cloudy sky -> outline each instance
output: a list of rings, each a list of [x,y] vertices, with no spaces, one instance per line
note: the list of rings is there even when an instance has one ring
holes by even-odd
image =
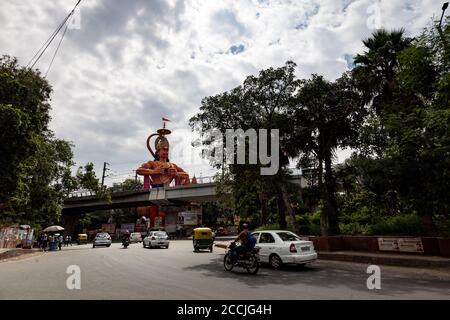
[[[433,0],[225,0],[83,0],[73,20],[47,78],[53,87],[51,127],[58,137],[73,142],[76,164],[80,165],[93,161],[100,176],[104,160],[110,163],[110,177],[105,181],[109,184],[134,175],[133,170],[141,163],[150,159],[145,143],[147,136],[161,126],[161,117],[171,118],[171,160],[197,176],[208,176],[215,172],[199,159],[199,150],[193,150],[189,144],[193,138],[188,125],[188,119],[197,112],[203,97],[220,93],[241,84],[245,77],[265,68],[281,66],[289,59],[297,62],[297,77],[309,77],[311,73],[319,73],[332,80],[353,66],[351,57],[362,50],[361,39],[368,37],[377,27],[394,28],[404,27],[409,35],[416,35],[435,17],[440,18],[442,1]],[[20,63],[25,65],[72,8],[77,0],[0,0],[0,53],[18,57]],[[45,73],[59,38],[58,37],[36,66]],[[349,153],[340,152],[340,160]]]

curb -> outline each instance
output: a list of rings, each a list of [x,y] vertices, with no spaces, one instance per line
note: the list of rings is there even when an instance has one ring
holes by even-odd
[[[344,252],[346,253],[338,252],[318,252],[318,260],[326,260],[358,263],[371,264],[387,265],[403,267],[414,267],[437,268],[450,268],[450,259],[438,257],[423,257],[401,256],[382,256],[365,254],[361,254],[357,252]],[[228,247],[228,243],[220,242],[215,244],[216,247],[225,249]]]
[[[324,260],[328,260],[350,262],[362,263],[369,264],[375,264],[396,266],[405,267],[417,267],[440,268],[450,268],[450,259],[441,258],[437,258],[432,260],[425,257],[398,256],[394,257],[390,256],[381,256],[369,255],[354,253],[348,254],[350,253],[324,252],[318,252],[318,259]]]

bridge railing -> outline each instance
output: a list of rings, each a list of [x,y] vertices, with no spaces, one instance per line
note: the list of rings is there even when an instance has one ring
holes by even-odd
[[[94,191],[86,190],[76,190],[78,191],[71,192],[68,196],[67,198],[76,198],[87,197],[96,196],[96,193]],[[126,192],[140,191],[144,190],[144,188],[140,186],[130,187],[131,186],[122,187],[124,186],[119,187],[115,186],[113,190],[109,190],[112,194]],[[196,178],[197,182],[197,184],[212,183],[214,182],[214,177],[212,176],[208,176],[206,177],[202,177]],[[173,180],[169,185],[169,187],[175,187],[175,180]]]

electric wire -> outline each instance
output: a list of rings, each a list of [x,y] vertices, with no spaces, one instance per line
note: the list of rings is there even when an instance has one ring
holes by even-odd
[[[44,53],[53,41],[62,28],[66,25],[66,29],[64,32],[64,34],[67,29],[67,23],[68,19],[72,17],[75,11],[75,10],[82,0],[78,0],[77,4],[76,4],[72,10],[66,17],[63,21],[51,35],[44,43],[41,47],[35,54],[32,59],[28,62],[27,67],[33,68],[40,59]],[[31,62],[33,64],[30,66]]]
[[[46,78],[52,65],[57,54],[68,28],[68,26],[73,18],[73,15],[72,15],[69,21],[70,22],[66,24],[65,28],[60,40],[54,53],[50,63],[45,74],[44,78]]]

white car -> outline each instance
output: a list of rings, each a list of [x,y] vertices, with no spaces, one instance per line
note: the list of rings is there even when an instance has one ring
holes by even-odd
[[[144,248],[149,247],[149,248],[160,247],[164,247],[169,248],[169,238],[168,234],[164,231],[150,231],[144,239],[143,242],[143,246]]]
[[[281,230],[265,230],[251,233],[257,238],[257,245],[260,249],[259,253],[260,261],[263,263],[268,263],[272,268],[277,269],[281,268],[285,264],[291,264],[304,265],[313,262],[317,260],[317,254],[312,242],[303,240],[297,235],[289,231]]]
[[[143,242],[141,233],[137,232],[134,232],[130,234],[130,243],[134,243]]]
[[[97,246],[105,246],[110,247],[112,243],[111,236],[107,233],[97,233],[94,239],[93,244],[93,248],[95,248]]]

